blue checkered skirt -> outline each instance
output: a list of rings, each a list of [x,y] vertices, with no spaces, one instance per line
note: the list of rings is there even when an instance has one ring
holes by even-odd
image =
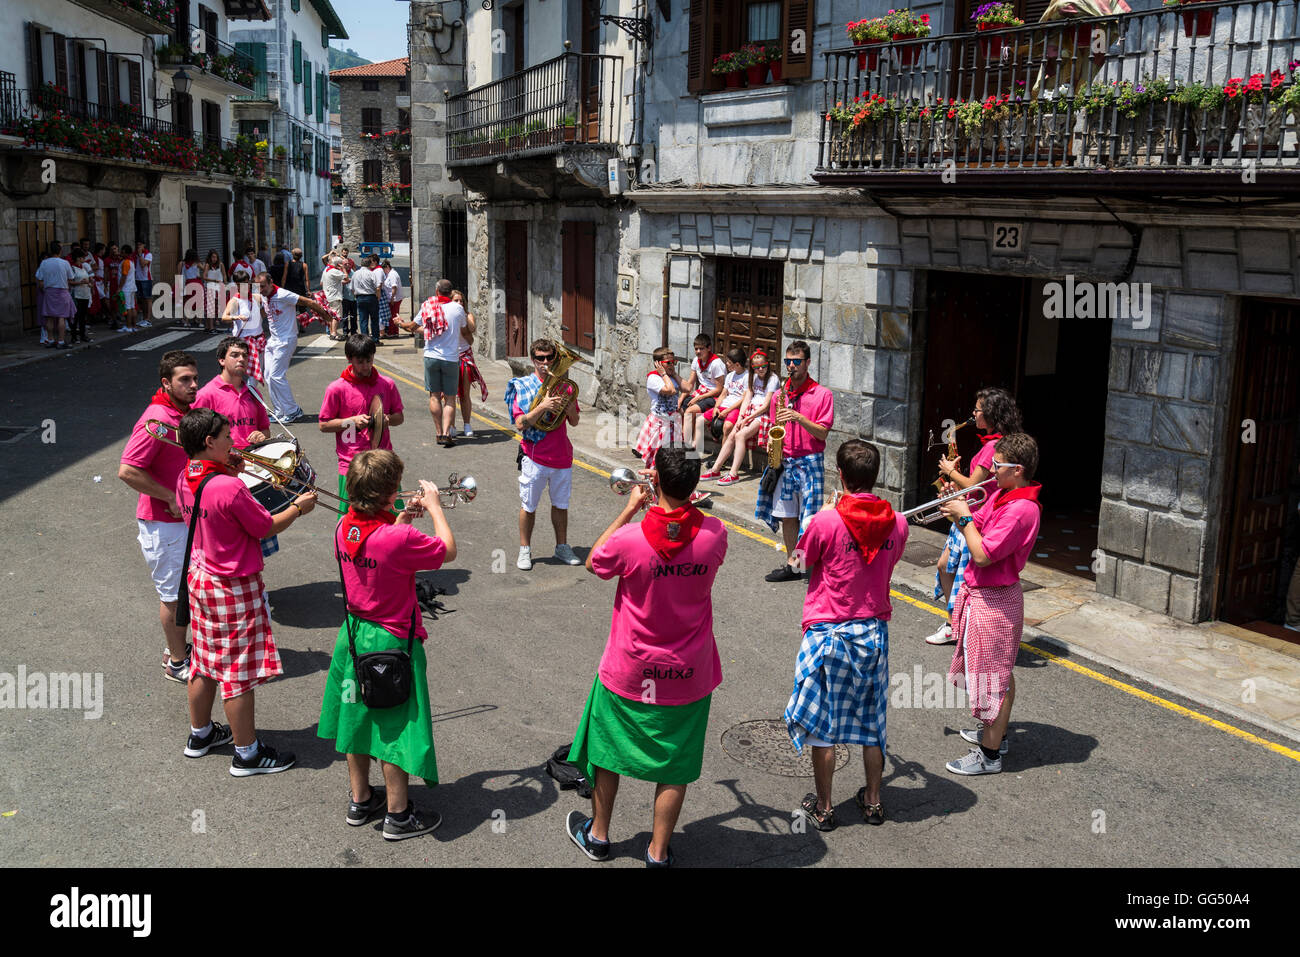
[[[796,662],[794,688],[784,713],[789,734],[797,751],[802,752],[804,737],[810,735],[835,744],[878,746],[884,752],[886,741],[886,715],[889,685],[887,622],[873,618],[813,624],[805,632]]]
[[[775,493],[766,493],[760,485],[757,496],[755,518],[766,523],[774,532],[780,529],[780,521],[772,516],[776,496],[785,501],[793,501],[798,493],[800,501],[800,535],[804,532],[812,518],[823,506],[824,466],[823,453],[818,452],[803,456],[782,459],[784,469]]]
[[[951,526],[945,546],[947,557],[946,565],[943,570],[947,573],[954,575],[953,585],[947,599],[947,610],[951,618],[956,598],[964,580],[964,574],[970,559],[970,552],[964,536],[954,522]],[[937,568],[933,597],[939,599],[943,597],[942,584],[939,571]]]

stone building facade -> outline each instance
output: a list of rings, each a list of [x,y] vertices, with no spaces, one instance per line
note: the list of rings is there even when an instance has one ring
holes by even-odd
[[[340,174],[343,194],[342,243],[355,250],[361,242],[389,242],[403,246],[410,242],[412,185],[413,181],[409,57],[401,58],[332,71],[330,78],[340,89]]]

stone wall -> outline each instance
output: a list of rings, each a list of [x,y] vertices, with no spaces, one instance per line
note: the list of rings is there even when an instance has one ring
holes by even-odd
[[[340,90],[340,166],[343,184],[347,191],[345,202],[350,208],[342,214],[342,244],[353,250],[365,239],[373,241],[406,242],[407,236],[390,236],[389,210],[408,207],[403,203],[393,203],[382,184],[400,182],[400,159],[413,159],[411,151],[390,150],[394,137],[381,137],[376,140],[362,138],[362,110],[376,108],[381,110],[381,132],[399,129],[398,97],[409,98],[409,93],[399,90],[399,78],[373,78],[379,87],[378,91],[362,90],[363,78],[334,78]],[[381,162],[380,190],[372,193],[364,190],[364,162],[377,159]],[[382,213],[381,235],[367,237],[363,236],[364,216],[371,211]],[[412,161],[411,181],[414,185],[415,169]]]

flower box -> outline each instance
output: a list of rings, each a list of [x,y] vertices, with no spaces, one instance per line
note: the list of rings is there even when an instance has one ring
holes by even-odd
[[[921,46],[915,45],[896,48],[895,52],[899,66],[904,67],[911,66],[916,61]],[[898,42],[916,39],[916,34],[912,33],[905,33],[892,35],[893,41]]]
[[[875,49],[860,49],[857,54],[857,59],[859,71],[874,71],[878,70],[879,51]],[[854,45],[862,48],[877,47],[885,41],[879,40],[868,40]]]

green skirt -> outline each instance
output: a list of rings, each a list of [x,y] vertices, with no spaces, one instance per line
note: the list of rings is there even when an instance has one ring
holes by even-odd
[[[340,474],[338,477],[338,496],[340,500],[337,506],[337,513],[341,516],[348,510],[348,502],[346,486],[346,474]],[[404,504],[400,498],[394,502],[394,511],[399,512],[404,509]]]
[[[596,767],[641,780],[664,784],[685,785],[697,780],[701,774],[711,695],[686,705],[656,705],[629,700],[607,690],[597,678],[594,682],[569,755],[569,761],[581,768],[594,786]]]
[[[330,665],[318,729],[318,737],[335,741],[336,751],[346,754],[367,755],[397,766],[409,774],[423,778],[431,786],[438,781],[431,721],[431,712],[426,675],[426,658],[421,642],[417,639],[412,646],[413,688],[405,705],[384,709],[370,709],[362,701],[349,646],[346,621],[339,631]],[[403,647],[406,643],[376,624],[349,616],[356,624],[357,655]]]

